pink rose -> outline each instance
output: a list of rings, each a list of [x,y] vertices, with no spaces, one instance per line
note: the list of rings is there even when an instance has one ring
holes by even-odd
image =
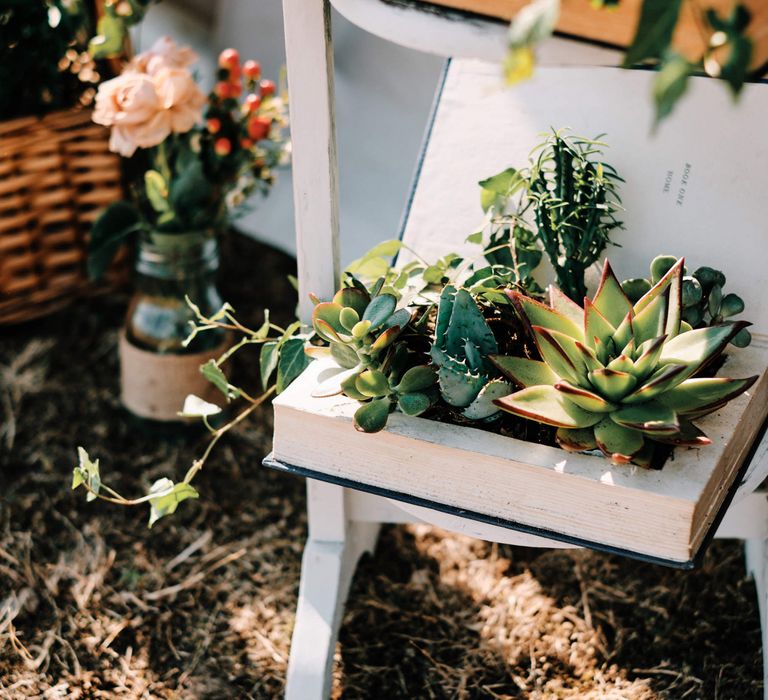
[[[157,40],[150,49],[136,56],[128,66],[128,70],[135,70],[152,75],[156,74],[159,70],[165,67],[174,68],[185,68],[199,60],[197,55],[190,47],[178,47],[172,38],[167,35]]]
[[[188,70],[184,69],[164,67],[152,77],[161,107],[168,112],[172,131],[179,133],[185,133],[202,119],[202,109],[206,102],[206,97],[194,80]]]
[[[138,147],[150,147],[161,143],[171,131],[171,118],[158,97],[155,84],[149,76],[132,71],[127,71],[119,76],[101,84],[97,93],[93,118],[94,122],[111,127],[110,149],[125,156],[131,156]]]

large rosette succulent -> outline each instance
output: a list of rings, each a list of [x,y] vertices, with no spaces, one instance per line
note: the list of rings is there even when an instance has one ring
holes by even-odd
[[[710,441],[691,421],[715,410],[750,387],[758,377],[742,379],[696,376],[718,358],[729,341],[749,323],[737,322],[693,330],[681,317],[681,297],[684,260],[680,260],[633,306],[606,260],[598,291],[592,300],[585,298],[583,309],[552,286],[549,306],[511,290],[507,294],[529,326],[544,361],[496,355],[490,358],[502,373],[524,388],[494,402],[502,410],[558,428],[556,441],[566,449],[576,451],[598,448],[616,464],[649,464],[653,451],[653,442],[692,446],[708,445]]]

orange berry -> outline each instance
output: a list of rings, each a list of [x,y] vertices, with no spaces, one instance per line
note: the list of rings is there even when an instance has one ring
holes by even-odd
[[[223,136],[215,141],[214,146],[214,150],[217,155],[223,157],[228,155],[231,153],[232,147],[231,141]]]
[[[242,92],[242,85],[239,81],[237,82],[232,82],[228,83],[230,91],[230,96],[236,98],[240,96]]]
[[[243,74],[248,80],[252,80],[254,81],[259,79],[261,74],[261,67],[258,61],[252,60],[247,60],[243,65],[242,70]]]
[[[218,63],[221,68],[226,68],[231,70],[239,66],[240,60],[238,52],[234,48],[229,48],[222,51],[219,56]]]
[[[245,149],[249,149],[253,147],[254,143],[251,139],[247,138],[243,138],[240,142],[241,147]]]
[[[233,85],[230,83],[221,81],[216,84],[214,88],[214,92],[216,96],[223,100],[228,98],[233,97]]]
[[[220,119],[214,117],[207,119],[206,124],[207,129],[211,134],[215,134],[219,132],[221,127],[221,123]]]
[[[270,80],[265,79],[260,82],[260,92],[262,97],[266,97],[271,96],[275,94],[276,87],[274,82]]]
[[[249,137],[256,141],[266,138],[269,133],[271,126],[271,120],[265,117],[259,117],[257,116],[250,120],[247,128]]]
[[[247,111],[252,112],[257,111],[261,104],[261,97],[255,94],[251,93],[245,98],[244,105]]]

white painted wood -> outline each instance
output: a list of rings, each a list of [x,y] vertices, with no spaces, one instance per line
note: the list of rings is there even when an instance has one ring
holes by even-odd
[[[334,652],[345,601],[358,559],[366,551],[373,552],[380,525],[371,523],[356,523],[351,525],[343,542],[324,542],[309,538],[304,550],[296,622],[292,638],[287,677],[286,696],[287,700],[324,700],[329,697],[331,686],[331,674]]]
[[[338,194],[338,176],[336,148],[333,63],[329,0],[283,0],[289,97],[291,108],[291,135],[293,147],[292,175],[293,179],[299,289],[299,317],[305,324],[311,321],[312,304],[307,295],[312,292],[323,298],[331,298],[337,287],[339,269]]]
[[[352,422],[358,403],[342,395],[320,398],[312,396],[314,388],[335,370],[332,361],[317,361],[275,401],[274,455],[278,461],[388,491],[585,540],[661,558],[687,562],[696,551],[731,484],[768,409],[768,375],[721,410],[697,421],[714,443],[699,450],[678,449],[661,471],[611,466],[602,456],[575,454],[467,427],[459,428],[439,422],[393,412],[384,431],[370,435],[353,430]],[[752,346],[732,355],[728,369],[735,377],[762,374],[768,364],[768,349],[757,335]],[[424,511],[420,510],[417,517],[434,522]]]
[[[330,298],[338,279],[338,199],[329,0],[283,0],[294,150],[294,181],[300,290],[300,317],[307,323],[311,313],[307,292]],[[492,528],[413,506],[394,505],[382,498],[344,491],[341,487],[312,483],[308,489],[310,535],[303,557],[298,609],[288,669],[287,697],[293,700],[320,700],[329,696],[333,654],[344,603],[357,560],[363,551],[373,549],[380,521],[418,520],[440,524],[456,531],[496,539],[507,535]],[[364,29],[407,46],[444,55],[498,58],[503,53],[506,31],[503,25],[452,23],[381,4],[378,0],[332,0],[339,11]],[[745,496],[737,511],[729,512],[718,533],[726,536],[749,531],[748,564],[758,583],[765,650],[766,643],[766,540],[759,524],[749,530],[750,523],[765,523],[765,501]],[[431,216],[438,210],[420,205],[417,197],[408,228],[420,232],[410,243],[433,243],[441,248],[463,239],[476,223],[473,216],[470,226],[445,204],[446,198],[441,196],[439,212],[450,224]],[[480,102],[490,97],[499,97],[498,66],[466,68],[464,94],[446,92],[441,109],[451,109],[453,122],[462,119],[460,103],[472,103],[475,114],[484,112]],[[588,99],[582,94],[568,97],[569,78],[549,92],[545,91],[547,115],[556,103],[584,104],[583,114],[571,125],[579,129],[587,114],[605,116],[605,94],[617,93],[626,114],[626,103],[638,90],[626,90],[629,74],[623,73],[616,90]],[[614,62],[617,56],[556,40],[542,50],[541,62],[568,63],[568,52],[580,62]],[[497,152],[501,169],[515,159],[506,136],[494,147],[477,141],[494,132],[484,120],[477,129],[464,126],[459,130],[472,139],[472,152]],[[451,207],[455,195],[476,197],[476,193],[453,176],[450,170],[430,172],[427,167],[421,178],[443,194],[445,178],[451,179]],[[465,167],[473,163],[471,155],[449,144],[453,151],[451,158],[475,184],[478,174]],[[505,113],[506,124],[514,132],[531,126],[531,112]],[[531,91],[543,89],[535,81],[514,94],[518,104],[529,105]],[[731,125],[740,139],[745,131],[732,121],[708,109],[709,121]],[[765,469],[763,454],[744,486],[745,492]],[[741,277],[765,287],[765,270],[751,275],[742,271]],[[662,231],[646,228],[654,234],[645,236],[655,253]],[[517,543],[542,545],[548,542],[525,536]],[[717,238],[716,249],[728,257],[719,237],[707,236],[708,241]],[[756,144],[757,161],[764,156],[764,145]],[[746,228],[731,220],[731,225],[742,234]],[[758,264],[757,255],[744,262],[746,266]],[[424,186],[421,194],[428,198],[434,194]],[[623,270],[627,277],[645,270]],[[712,145],[723,144],[723,132]],[[754,101],[754,91],[741,102]],[[703,238],[695,231],[699,250]],[[487,161],[479,177],[487,176]],[[440,142],[433,137],[430,149]],[[551,123],[535,126],[540,131]],[[643,104],[649,103],[644,89]]]
[[[733,503],[724,516],[716,532],[716,537],[722,539],[743,539],[747,540],[768,538],[768,494],[760,491],[745,495],[738,503]]]
[[[508,23],[478,18],[471,20],[457,20],[429,11],[387,3],[377,0],[332,0],[334,7],[350,21],[373,34],[412,49],[447,57],[464,58],[478,58],[491,61],[501,62],[506,54]],[[537,61],[539,65],[620,65],[622,55],[620,51],[560,37],[555,37],[541,43],[537,48]]]
[[[752,575],[754,579],[757,593],[761,627],[763,666],[764,698],[768,700],[768,572],[768,540],[764,535],[763,537],[748,539],[745,546],[746,563],[748,575]]]

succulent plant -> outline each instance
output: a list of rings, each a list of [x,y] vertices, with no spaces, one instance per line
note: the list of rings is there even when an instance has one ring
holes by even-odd
[[[584,278],[585,270],[597,260],[609,242],[612,231],[623,226],[614,216],[620,209],[620,199],[617,193],[617,183],[623,181],[612,166],[597,159],[604,144],[579,137],[569,137],[555,131],[538,149],[539,155],[529,174],[528,198],[533,206],[538,237],[554,268],[560,289],[572,300],[580,302],[586,294]]]
[[[347,370],[338,385],[324,395],[340,393],[363,403],[354,416],[355,427],[364,432],[377,432],[385,426],[390,412],[396,405],[407,415],[419,415],[428,409],[438,397],[434,387],[438,379],[435,369],[427,365],[414,363],[416,354],[410,351],[404,342],[396,342],[399,336],[412,321],[412,313],[405,309],[396,309],[398,299],[393,295],[380,292],[384,279],[375,284],[371,293],[352,277],[353,284],[338,291],[331,302],[317,302],[313,312],[313,327],[318,336],[329,343],[329,349],[312,347],[306,349],[310,355],[317,356],[327,351],[339,366]]]
[[[730,318],[743,312],[745,303],[738,295],[731,293],[724,295],[723,290],[726,280],[725,276],[721,271],[702,265],[690,276],[683,270],[682,297],[682,317],[693,329],[720,324]],[[629,279],[622,282],[622,288],[630,299],[634,303],[664,276],[678,260],[675,256],[663,255],[655,257],[650,266],[650,279],[639,278]],[[751,341],[751,335],[745,327],[729,341],[736,347],[747,347]]]
[[[692,330],[682,319],[683,260],[677,261],[633,306],[606,261],[599,289],[592,300],[585,298],[583,309],[555,287],[551,287],[549,307],[515,291],[508,292],[512,302],[529,325],[543,361],[494,355],[490,358],[503,374],[524,388],[494,402],[499,408],[558,428],[557,441],[566,449],[579,451],[598,448],[616,464],[650,464],[654,442],[697,447],[711,442],[691,421],[717,409],[747,389],[757,378],[737,379],[695,376],[722,353],[725,347],[748,323],[738,322]]]
[[[434,338],[430,353],[437,372],[440,394],[447,404],[460,410],[464,417],[474,420],[489,419],[500,411],[492,401],[506,395],[511,389],[511,385],[499,376],[499,371],[488,361],[488,356],[498,352],[497,341],[471,294],[466,290],[447,285],[440,296]]]

